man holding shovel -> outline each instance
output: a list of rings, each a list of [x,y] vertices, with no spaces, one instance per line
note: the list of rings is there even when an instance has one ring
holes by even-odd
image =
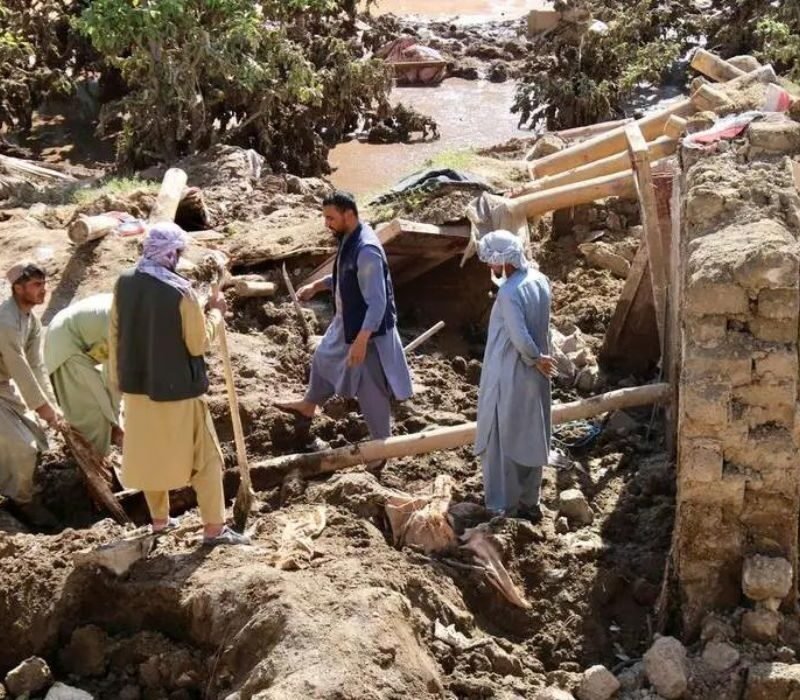
[[[548,463],[551,434],[551,377],[556,374],[555,361],[549,354],[550,284],[535,264],[527,260],[520,238],[509,231],[501,230],[489,233],[478,242],[478,258],[491,268],[492,279],[499,288],[491,314],[480,382],[475,453],[482,458],[486,508],[498,514],[523,517],[535,522],[541,519],[540,494],[543,466]]]
[[[203,543],[209,545],[249,544],[249,539],[226,526],[222,474],[223,460],[208,407],[203,398],[209,387],[204,353],[214,338],[225,307],[224,297],[216,296],[209,301],[207,314],[187,279],[174,272],[188,240],[182,229],[170,221],[154,224],[144,243],[143,255],[136,267],[121,276],[116,286],[111,314],[109,341],[110,376],[124,396],[126,434],[123,447],[122,483],[127,487],[143,490],[151,514],[154,533],[170,529],[177,523],[169,517],[169,490],[191,484],[195,491],[204,528]]]
[[[323,213],[326,224],[337,240],[338,252],[332,274],[298,290],[299,299],[305,301],[324,291],[332,292],[335,302],[335,317],[314,354],[309,386],[304,399],[277,404],[278,408],[296,416],[296,430],[311,451],[327,448],[326,444],[310,437],[310,427],[317,408],[335,394],[348,398],[356,397],[373,440],[391,436],[391,397],[401,401],[410,398],[413,392],[410,374],[397,328],[393,286],[385,253],[378,238],[370,226],[360,221],[356,203],[351,194],[337,192],[323,200]]]

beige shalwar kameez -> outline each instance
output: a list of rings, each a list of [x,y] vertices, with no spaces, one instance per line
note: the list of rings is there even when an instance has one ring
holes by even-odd
[[[199,510],[204,524],[221,524],[225,522],[225,508],[222,481],[223,459],[208,407],[204,397],[177,401],[154,401],[145,395],[123,394],[125,417],[125,433],[121,480],[126,488],[135,488],[144,491],[153,520],[165,520],[169,513],[169,491],[191,484],[197,495]],[[216,309],[205,315],[198,299],[193,294],[182,298],[180,305],[183,338],[190,356],[203,355],[215,337],[221,314]],[[112,306],[109,339],[109,380],[117,385],[118,313],[116,299]]]
[[[47,439],[44,431],[30,412],[48,403],[56,404],[44,364],[42,350],[42,326],[38,318],[32,313],[22,313],[13,297],[0,304],[0,494],[20,503],[30,502],[33,495],[33,479],[38,452],[47,448]]]

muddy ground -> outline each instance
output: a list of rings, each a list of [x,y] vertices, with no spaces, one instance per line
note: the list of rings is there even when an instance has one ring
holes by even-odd
[[[647,437],[648,410],[607,431],[589,448],[572,453],[581,468],[546,472],[544,504],[554,511],[559,491],[575,485],[585,491],[594,512],[594,524],[557,534],[554,512],[538,525],[512,519],[491,524],[507,566],[532,608],[514,608],[478,573],[465,567],[458,555],[442,560],[394,548],[378,502],[382,488],[425,493],[439,473],[453,476],[456,502],[482,503],[480,468],[469,448],[392,461],[377,479],[358,467],[324,481],[278,487],[263,493],[253,521],[255,548],[209,551],[199,548],[199,520],[190,511],[175,536],[161,538],[153,552],[122,577],[74,566],[72,552],[115,539],[123,531],[91,507],[74,466],[55,444],[40,470],[41,497],[67,529],[53,534],[13,534],[18,525],[10,519],[0,542],[0,624],[5,642],[0,650],[0,672],[34,653],[47,658],[56,677],[102,698],[425,698],[524,698],[545,684],[573,688],[583,668],[598,662],[611,668],[641,656],[653,626],[652,616],[671,536],[674,482],[658,427]],[[395,409],[396,434],[474,420],[486,321],[491,304],[487,271],[473,261],[464,270],[452,262],[398,290],[401,335],[409,340],[425,328],[432,313],[448,322],[448,330],[411,357],[417,396]],[[317,212],[326,183],[268,175],[256,180],[223,164],[236,161],[236,153],[214,153],[212,163],[186,164],[191,184],[203,187],[220,240],[202,243],[228,252],[235,272],[256,272],[279,281],[278,259],[286,259],[297,281],[333,249]],[[273,300],[231,299],[230,340],[250,459],[254,462],[299,449],[291,420],[271,407],[274,399],[300,393],[306,381],[310,356],[301,339],[291,305],[283,288]],[[0,268],[27,254],[42,259],[52,273],[51,294],[41,316],[46,321],[72,300],[112,288],[116,275],[138,257],[138,240],[109,237],[75,250],[63,229],[76,212],[107,206],[83,194],[80,203],[4,208],[0,225]],[[567,334],[577,326],[597,348],[622,284],[607,271],[589,268],[576,249],[587,231],[558,236],[546,220],[534,232],[534,252],[554,287],[554,325]],[[328,522],[305,569],[281,571],[271,564],[283,526],[324,504]],[[367,432],[352,403],[334,400],[315,423],[317,434],[338,447],[364,438]],[[235,465],[229,414],[218,358],[212,357],[211,409],[230,469]],[[623,204],[609,204],[587,217],[612,245],[622,245],[637,222]],[[477,647],[460,651],[433,636],[437,619],[476,641]],[[322,332],[332,312],[328,300],[312,303],[315,331]],[[120,195],[119,206],[148,208],[147,192]],[[564,401],[580,394],[572,385],[558,384],[555,395]],[[457,215],[458,206],[439,206],[445,220]],[[594,389],[626,379],[601,377]],[[51,193],[45,199],[53,203],[73,195]]]

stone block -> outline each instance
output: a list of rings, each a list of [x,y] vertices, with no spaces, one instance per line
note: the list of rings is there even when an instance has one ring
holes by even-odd
[[[620,688],[620,684],[616,677],[607,669],[601,665],[595,665],[585,671],[580,685],[577,691],[578,700],[609,700]]]
[[[761,555],[755,555],[745,559],[742,575],[742,589],[746,596],[752,600],[759,601],[774,598],[783,599],[788,595],[792,587],[793,579],[793,571],[791,563],[782,557],[772,557]]]
[[[796,404],[797,388],[796,379],[783,378],[783,381],[775,382],[764,380],[752,383],[748,385],[736,387],[732,393],[732,398],[742,404],[767,408],[771,408],[779,405],[792,407]]]
[[[789,406],[777,404],[771,407],[751,406],[745,407],[742,414],[742,418],[746,423],[750,431],[769,424],[776,424],[788,428],[793,428],[795,410]]]
[[[800,315],[800,290],[796,287],[773,289],[765,289],[760,292],[758,296],[758,315],[768,319],[793,319],[796,321]]]
[[[743,469],[751,470],[757,473],[764,473],[771,470],[782,471],[792,468],[796,462],[796,453],[793,439],[789,430],[776,428],[752,432],[743,440],[727,442],[724,446],[724,457],[726,461]]]
[[[688,441],[681,453],[679,472],[681,479],[686,478],[692,481],[709,483],[722,480],[723,456],[722,446],[720,441],[704,439],[694,439]]]
[[[660,696],[669,700],[680,698],[686,692],[688,685],[688,679],[686,657],[686,650],[682,643],[673,637],[659,637],[644,655],[645,672],[651,684]]]
[[[703,663],[715,672],[723,672],[728,670],[738,663],[740,655],[737,649],[729,644],[724,642],[711,642],[705,646],[702,656]]]
[[[755,365],[755,373],[757,377],[775,382],[785,381],[794,385],[798,376],[798,357],[797,350],[793,348],[789,349],[777,347],[768,351],[765,356],[756,358]]]
[[[768,663],[758,663],[751,666],[748,672],[747,683],[743,700],[794,700],[800,692],[800,664]]]
[[[699,503],[705,502],[718,504],[735,515],[741,513],[744,507],[744,501],[746,485],[746,477],[741,474],[724,474],[722,479],[712,484],[708,482],[697,482],[680,480],[678,488],[678,502],[688,501]]]
[[[778,320],[758,317],[749,321],[749,327],[750,331],[754,337],[760,340],[777,343],[791,343],[796,342],[798,333],[797,323],[797,319],[782,319]]]
[[[683,366],[683,377],[688,380],[700,380],[704,379],[723,380],[733,387],[748,384],[752,381],[752,359],[748,354],[724,352],[728,349],[724,347],[711,350],[698,349],[694,352],[688,351],[684,353]]]
[[[761,643],[770,643],[775,642],[778,638],[782,617],[780,613],[768,610],[753,610],[745,613],[742,618],[742,635],[749,640]]]
[[[584,494],[579,489],[569,489],[559,493],[558,506],[559,512],[571,521],[584,525],[592,524],[594,515]]]
[[[785,117],[781,120],[771,121],[764,120],[752,122],[747,130],[751,149],[756,149],[760,152],[794,154],[800,152],[800,123]]]
[[[685,314],[696,316],[704,316],[709,315],[714,316],[723,315],[728,316],[747,315],[749,311],[749,302],[746,290],[737,284],[731,283],[696,283],[686,287],[683,310]]]
[[[730,388],[724,385],[700,382],[690,382],[684,383],[682,378],[681,385],[681,410],[684,418],[701,425],[722,427],[728,422],[730,395]]]
[[[687,347],[694,345],[703,348],[714,348],[719,346],[725,339],[727,335],[727,317],[721,316],[710,316],[688,317],[685,321],[685,336]]]

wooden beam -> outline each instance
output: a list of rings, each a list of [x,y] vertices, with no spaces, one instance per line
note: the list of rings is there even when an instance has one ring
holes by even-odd
[[[718,82],[725,82],[746,74],[746,72],[727,62],[716,55],[702,48],[698,48],[693,55],[690,66],[694,69],[712,79]]]
[[[648,274],[648,257],[646,244],[642,240],[638,249],[619,299],[606,332],[601,350],[601,356],[607,354],[611,356],[615,356],[615,350],[628,320],[633,303],[645,274]]]
[[[664,350],[666,316],[667,268],[664,256],[662,238],[647,144],[641,131],[636,123],[625,127],[626,136],[633,166],[636,189],[644,231],[644,235],[647,251],[656,312],[656,319],[659,336],[659,347]]]
[[[669,138],[676,141],[676,142],[686,133],[688,121],[680,116],[672,115],[664,126],[664,135]],[[651,162],[655,160],[651,151]]]

